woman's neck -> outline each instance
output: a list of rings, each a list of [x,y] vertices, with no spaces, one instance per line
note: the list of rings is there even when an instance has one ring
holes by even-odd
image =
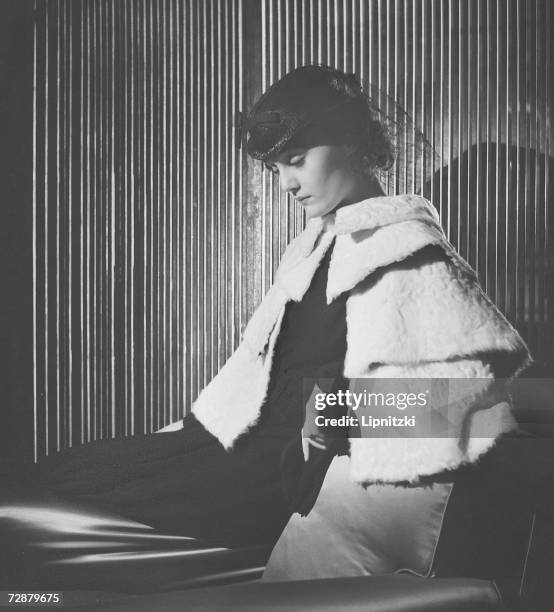
[[[356,189],[352,193],[333,209],[333,213],[339,208],[374,197],[384,196],[386,193],[375,176],[372,176],[361,182]]]

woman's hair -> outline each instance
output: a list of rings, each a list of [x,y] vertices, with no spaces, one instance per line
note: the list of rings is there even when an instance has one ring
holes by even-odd
[[[411,164],[423,147],[435,157],[436,153],[420,131],[415,128],[413,122],[399,104],[383,92],[371,85],[362,86],[357,76],[322,64],[312,64],[297,68],[285,75],[268,89],[257,101],[249,112],[239,114],[240,141],[249,155],[255,159],[264,160],[270,159],[287,147],[295,145],[312,146],[319,144],[356,144],[353,161],[364,173],[387,172],[401,159],[404,166],[409,158]]]

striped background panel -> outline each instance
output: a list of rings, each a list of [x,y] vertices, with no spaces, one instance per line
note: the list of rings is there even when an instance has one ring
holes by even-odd
[[[295,66],[320,61],[352,72],[399,100],[440,153],[440,163],[399,173],[385,184],[389,193],[420,192],[435,202],[448,237],[476,270],[485,290],[529,343],[538,362],[552,363],[553,313],[553,178],[551,3],[547,0],[142,0],[45,0],[35,1],[33,129],[33,386],[35,458],[90,440],[152,431],[188,413],[192,401],[237,346],[246,322],[268,288],[285,245],[305,226],[305,213],[278,189],[278,181],[238,147],[237,112],[248,108],[262,91]]]

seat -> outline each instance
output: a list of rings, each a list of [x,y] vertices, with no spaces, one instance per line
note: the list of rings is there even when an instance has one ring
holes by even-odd
[[[278,612],[337,612],[442,612],[488,612],[505,610],[494,584],[487,581],[472,579],[440,579],[432,580],[406,575],[385,575],[379,576],[310,580],[306,581],[239,584],[136,597],[101,597],[98,606],[86,609],[126,612],[149,612],[153,610],[192,610],[198,612],[222,610]]]
[[[529,502],[522,505],[530,514],[523,514],[516,530],[509,512],[504,525],[507,538],[516,537],[515,546],[502,547],[484,563],[477,555],[470,557],[461,556],[454,536],[439,541],[429,578],[406,573],[286,582],[259,582],[267,551],[254,549],[230,550],[212,543],[159,532],[147,526],[61,499],[30,492],[0,496],[0,525],[8,525],[2,535],[2,588],[28,587],[65,589],[65,605],[74,608],[113,610],[259,610],[278,611],[332,610],[386,612],[441,612],[502,610],[506,612],[551,612],[554,608],[554,443],[551,437],[534,434],[522,438],[523,442],[504,446],[506,452],[492,455],[485,487],[498,476],[499,490]],[[488,525],[473,530],[470,523],[466,535],[458,528],[458,537],[486,537]],[[506,474],[502,457],[510,457],[511,474]],[[515,480],[518,484],[513,490],[501,488]],[[463,488],[458,500],[468,500]]]

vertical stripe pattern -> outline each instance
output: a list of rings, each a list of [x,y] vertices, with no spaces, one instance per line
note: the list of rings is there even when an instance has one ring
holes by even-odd
[[[35,1],[33,134],[33,322],[35,458],[90,440],[150,432],[187,414],[193,399],[234,350],[250,314],[269,287],[282,251],[306,223],[305,213],[279,188],[278,179],[237,147],[236,114],[285,73],[302,64],[319,62],[354,72],[400,102],[441,155],[441,164],[433,169],[425,158],[386,181],[387,193],[422,193],[436,204],[447,236],[476,270],[487,293],[523,334],[538,361],[552,360],[554,286],[552,161],[553,157],[551,7],[547,0],[308,0],[39,0]]]
[[[237,345],[245,317],[240,305],[248,300],[240,270],[242,171],[242,153],[236,148],[235,115],[241,105],[244,64],[241,49],[242,0],[215,2],[160,0],[84,0],[46,0],[35,3],[34,68],[33,225],[35,458],[87,441],[152,431],[185,415],[193,399]]]

